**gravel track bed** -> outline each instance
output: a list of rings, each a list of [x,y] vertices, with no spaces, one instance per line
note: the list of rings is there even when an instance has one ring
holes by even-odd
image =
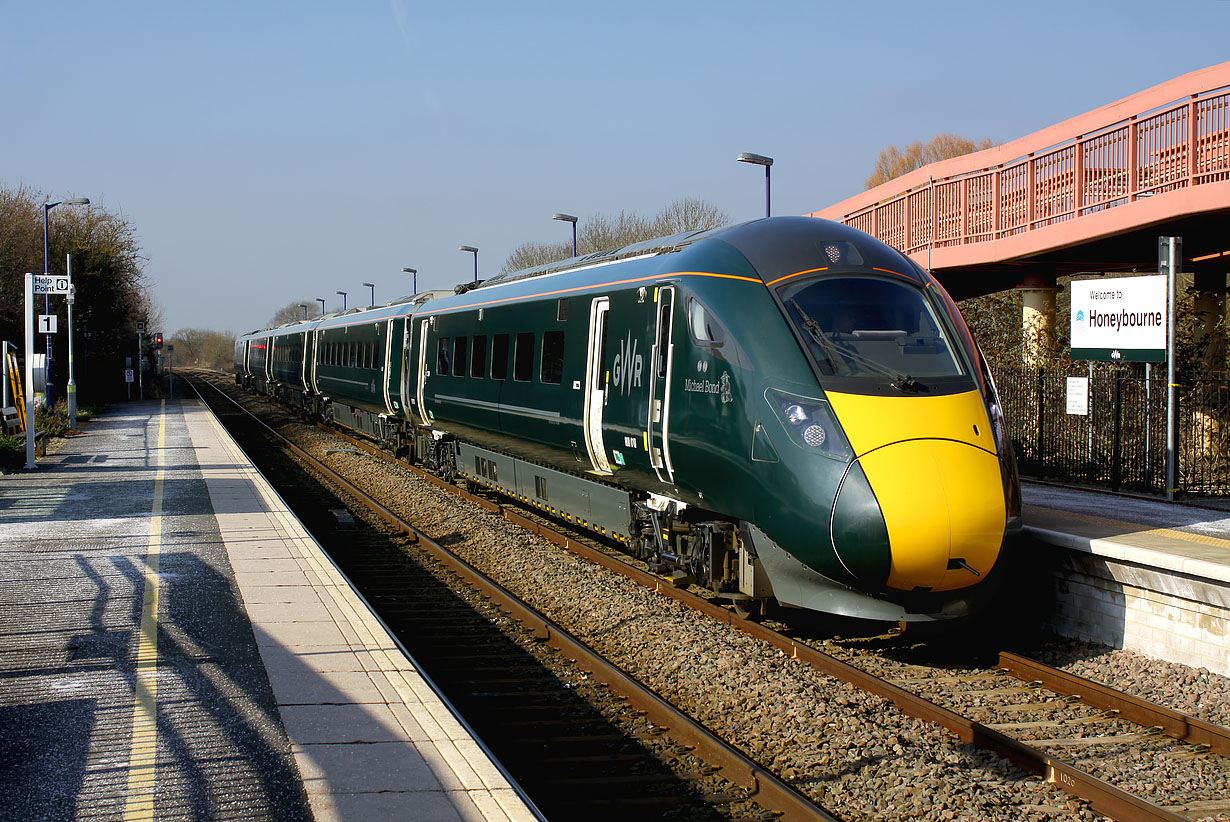
[[[310,426],[294,424],[296,442],[433,537],[480,568],[645,683],[846,820],[940,819],[977,820],[1101,819],[1085,803],[927,723],[907,717],[888,702],[826,676],[745,635],[589,563],[419,479],[410,472],[365,454],[323,452],[338,447],[339,439]],[[1054,641],[1040,658],[1076,673],[1226,725],[1230,684],[1224,677],[1082,643]],[[1165,804],[1184,799],[1216,799],[1230,796],[1223,759],[1209,756],[1175,767],[1185,753],[1163,745],[1128,750],[1095,775]],[[879,656],[848,651],[860,667],[875,670]],[[1069,750],[1052,753],[1081,767],[1093,767]],[[964,709],[962,698],[937,696],[936,701]],[[850,658],[826,643],[825,650]],[[1230,819],[1214,814],[1203,819]]]

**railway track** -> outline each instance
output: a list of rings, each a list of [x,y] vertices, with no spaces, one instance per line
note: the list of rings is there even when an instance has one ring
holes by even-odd
[[[835,818],[626,675],[490,579],[258,421],[237,403],[228,407],[210,402],[198,391],[258,465],[277,474],[279,491],[385,622],[546,815],[558,819],[624,820],[631,816],[681,820],[780,819],[825,821]],[[397,541],[338,510],[333,490],[293,469],[284,448],[339,487],[348,505],[373,511],[401,537]]]
[[[888,699],[908,714],[939,724],[969,744],[985,748],[1064,791],[1089,801],[1098,812],[1120,820],[1211,818],[1228,806],[1217,798],[1158,802],[1129,793],[1094,775],[1098,768],[1097,757],[1087,753],[1094,749],[1121,756],[1124,745],[1157,746],[1162,740],[1173,739],[1175,762],[1201,762],[1224,770],[1229,737],[1226,730],[1133,698],[1021,657],[1005,654],[994,670],[974,670],[946,677],[933,666],[902,663],[879,677],[821,651],[812,643],[794,639],[765,626],[737,618],[732,613],[610,555],[525,514],[448,485],[450,493],[465,497],[588,559],[726,623],[816,669]],[[1062,756],[1074,750],[1081,754],[1074,764]],[[446,485],[428,474],[426,480]]]

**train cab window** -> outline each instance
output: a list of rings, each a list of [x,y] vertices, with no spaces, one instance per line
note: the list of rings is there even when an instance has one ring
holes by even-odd
[[[562,380],[564,353],[564,332],[556,330],[544,332],[543,339],[540,369],[540,380],[545,384],[560,384]]]
[[[473,344],[471,349],[470,364],[470,376],[476,378],[481,378],[485,376],[486,368],[487,335],[476,335],[473,339]]]
[[[442,337],[438,339],[436,371],[437,375],[448,375],[450,372],[450,339],[446,337]]]
[[[462,336],[454,338],[454,345],[452,363],[452,374],[455,376],[465,376],[468,357],[467,358],[468,337]]]
[[[507,380],[509,352],[509,334],[498,334],[493,337],[491,367],[491,378],[498,380]]]
[[[533,368],[535,335],[531,332],[522,332],[517,334],[515,341],[513,372],[514,381],[528,382],[532,380],[532,372]]]
[[[694,341],[702,344],[719,345],[725,341],[726,333],[723,327],[701,302],[694,297],[688,297],[688,322],[689,330]]]
[[[874,277],[829,276],[790,285],[779,293],[818,369],[823,384],[829,376],[834,386],[858,392],[879,393],[948,392],[967,389],[970,378],[949,332],[927,293],[912,285]]]

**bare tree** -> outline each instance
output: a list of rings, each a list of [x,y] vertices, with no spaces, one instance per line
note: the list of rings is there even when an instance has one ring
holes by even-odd
[[[714,204],[695,198],[680,198],[665,206],[659,213],[654,222],[655,229],[661,236],[714,228],[727,224],[730,220],[728,215]]]
[[[191,328],[178,330],[169,341],[175,345],[176,363],[186,367],[208,368],[218,370],[230,370],[233,363],[236,336],[233,332]]]
[[[622,211],[615,217],[595,214],[580,221],[577,239],[578,253],[582,255],[618,248],[634,243],[689,231],[712,228],[729,223],[729,217],[714,204],[695,198],[680,198],[667,205],[651,220],[633,212]],[[505,261],[502,271],[509,272],[566,259],[572,255],[571,243],[542,243],[531,241],[518,246]]]
[[[920,141],[911,143],[900,149],[892,144],[881,150],[873,174],[867,179],[865,188],[869,189],[916,169],[934,162],[959,156],[993,147],[993,143],[988,137],[978,142],[952,134],[939,134],[926,143]]]
[[[317,301],[312,298],[293,301],[276,311],[269,323],[269,327],[273,328],[284,324],[301,320],[305,318],[305,310],[302,306],[306,305],[311,309],[315,307]],[[313,312],[308,311],[308,317]]]

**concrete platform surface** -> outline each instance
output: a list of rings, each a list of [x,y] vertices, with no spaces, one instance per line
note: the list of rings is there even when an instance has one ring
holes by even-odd
[[[138,819],[303,819],[530,820],[540,818],[422,676],[207,410],[191,400],[118,406],[39,461],[38,468],[0,478],[0,820],[113,818]]]

